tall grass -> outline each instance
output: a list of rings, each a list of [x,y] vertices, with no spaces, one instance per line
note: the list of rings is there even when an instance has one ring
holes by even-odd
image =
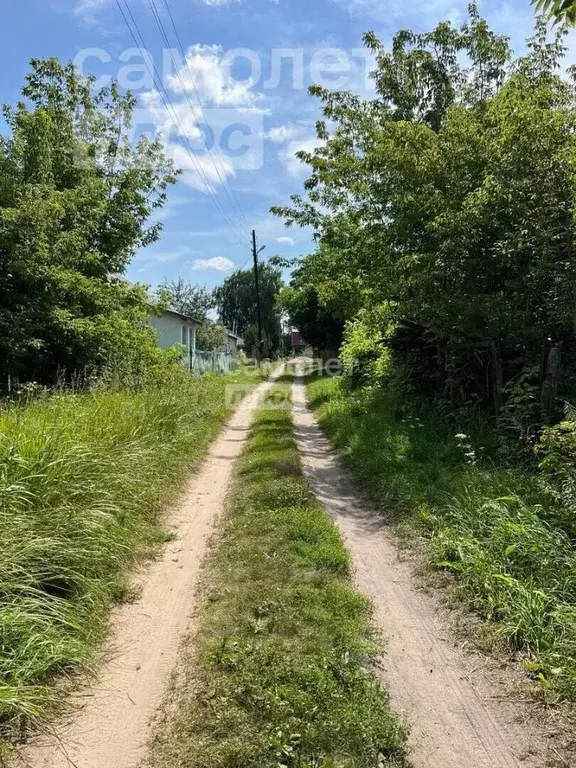
[[[540,691],[576,702],[576,554],[574,548],[575,523],[547,492],[532,464],[506,460],[499,434],[484,420],[451,419],[394,387],[350,391],[341,379],[324,377],[309,381],[309,394],[325,431],[342,454],[353,475],[386,514],[391,514],[403,529],[422,538],[429,566],[450,574],[458,594],[493,630],[492,636],[504,642],[511,651],[522,656],[528,674],[538,682]]]
[[[187,473],[200,461],[227,414],[225,386],[247,378],[241,373],[234,377],[208,376],[197,379],[176,371],[172,379],[160,386],[142,391],[100,390],[80,394],[61,393],[21,406],[9,407],[0,417],[0,755],[2,738],[14,737],[14,726],[41,717],[57,698],[54,677],[89,667],[105,630],[110,606],[127,595],[127,576],[135,562],[154,552],[155,546],[167,537],[161,526],[161,510],[179,489]]]
[[[293,440],[290,410],[261,410],[240,463],[237,480],[230,499],[229,514],[209,572],[210,589],[200,616],[200,638],[192,644],[168,727],[160,728],[152,763],[155,768],[281,768],[371,768],[403,765],[404,730],[389,710],[387,696],[369,672],[377,647],[369,628],[371,604],[348,584],[349,558],[336,527],[316,501],[301,473],[298,452]],[[270,393],[270,403],[287,400],[276,396],[282,384]]]

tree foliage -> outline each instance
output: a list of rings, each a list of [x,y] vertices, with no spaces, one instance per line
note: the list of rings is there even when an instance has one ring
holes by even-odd
[[[258,336],[256,290],[254,271],[250,270],[238,270],[224,280],[221,286],[216,288],[214,294],[220,320],[223,325],[236,331],[244,340],[248,349],[258,348]],[[277,303],[277,298],[282,286],[281,271],[267,264],[259,264],[259,281],[264,353],[269,355],[278,352],[281,340],[281,323],[280,310]]]
[[[130,133],[134,97],[120,92],[116,84],[95,91],[93,78],[81,79],[71,64],[63,65],[55,59],[33,60],[22,91],[23,100],[13,107],[4,106],[4,117],[10,132],[0,140],[0,377],[10,373],[49,380],[60,367],[71,372],[87,366],[101,368],[122,359],[124,365],[139,364],[148,355],[154,355],[154,337],[147,324],[148,304],[144,290],[119,279],[136,250],[157,240],[161,224],[146,225],[150,214],[164,204],[167,186],[175,180],[175,169],[163,154],[160,143],[143,138],[133,143]]]
[[[196,344],[196,349],[202,351],[211,351],[224,349],[226,345],[228,337],[228,331],[224,326],[207,318],[197,329]]]
[[[156,294],[160,300],[176,310],[197,320],[207,320],[210,311],[215,305],[213,293],[204,286],[189,283],[181,277],[174,281],[165,281],[158,286]]]
[[[318,291],[315,282],[310,279],[309,268],[294,270],[290,285],[283,288],[278,297],[279,305],[288,316],[292,324],[297,327],[303,338],[314,350],[335,354],[340,348],[343,338],[344,321],[342,313],[337,314],[320,301]]]
[[[576,23],[576,2],[573,0],[532,0],[532,3],[538,13],[542,13],[546,19],[552,19],[557,22],[566,23],[574,26]]]
[[[412,338],[416,329],[434,351],[430,356],[440,388],[453,392],[468,387],[471,379],[487,377],[493,381],[483,394],[493,397],[513,378],[543,363],[551,346],[561,348],[566,366],[574,363],[575,296],[574,205],[576,159],[575,128],[576,106],[573,74],[564,79],[559,73],[564,53],[561,28],[550,42],[541,21],[524,57],[512,59],[507,39],[492,32],[471,4],[469,21],[456,30],[446,21],[424,35],[401,30],[394,38],[391,50],[386,50],[372,33],[364,41],[376,56],[376,99],[363,100],[348,92],[330,92],[315,85],[311,90],[322,102],[325,120],[317,125],[322,147],[299,156],[311,166],[306,199],[294,195],[291,206],[272,209],[289,224],[314,226],[319,249],[299,270],[322,277],[317,283],[320,300],[328,307],[335,303],[351,321],[363,307],[385,307],[384,325],[399,328],[408,320]],[[469,349],[482,349],[486,359],[480,376],[471,361]],[[406,346],[414,346],[405,334]]]

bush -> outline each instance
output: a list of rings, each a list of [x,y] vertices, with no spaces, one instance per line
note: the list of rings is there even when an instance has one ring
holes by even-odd
[[[542,456],[540,465],[543,475],[543,481],[547,489],[565,510],[565,521],[572,536],[576,538],[576,420],[571,418],[552,426],[543,428],[540,438],[538,449]]]
[[[224,349],[226,345],[228,336],[228,332],[225,327],[207,319],[197,328],[196,347],[198,351],[211,351]]]
[[[387,329],[385,311],[381,308],[368,311],[363,309],[356,319],[350,321],[346,324],[344,332],[344,342],[340,351],[344,373],[353,388],[374,385],[378,385],[387,373],[389,360],[389,352],[385,344],[385,333]]]

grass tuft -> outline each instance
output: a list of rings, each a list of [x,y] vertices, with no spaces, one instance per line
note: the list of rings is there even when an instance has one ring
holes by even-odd
[[[171,724],[158,735],[153,762],[154,768],[283,768],[371,768],[403,765],[404,728],[390,712],[387,696],[370,672],[379,644],[370,629],[371,603],[348,585],[350,559],[333,522],[315,500],[301,473],[298,454],[293,439],[290,411],[261,409],[240,462],[225,527],[209,569],[210,588],[200,618],[199,652],[191,650],[177,694],[177,713]],[[285,384],[275,389],[289,396]]]
[[[181,486],[188,472],[198,464],[227,414],[225,386],[245,380],[245,375],[193,378],[183,372],[162,388],[139,391],[98,391],[81,394],[59,394],[21,406],[8,407],[0,416],[0,757],[10,741],[19,738],[26,725],[43,717],[60,696],[54,678],[90,668],[95,659],[95,652],[105,632],[110,605],[128,596],[128,575],[133,564],[152,553],[168,535],[161,527],[160,512]]]

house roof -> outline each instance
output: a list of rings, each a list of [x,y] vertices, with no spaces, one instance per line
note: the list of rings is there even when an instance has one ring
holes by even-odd
[[[163,312],[180,317],[180,318],[196,324],[202,324],[203,321],[199,319],[182,313],[174,309],[170,308],[164,308]]]
[[[172,308],[164,308],[163,312],[169,314],[174,315],[184,320],[200,325],[204,322],[202,319],[194,318],[191,316],[182,313]],[[244,343],[244,339],[238,335],[231,331],[227,330],[227,334],[229,338],[235,338],[238,342],[242,344]]]

